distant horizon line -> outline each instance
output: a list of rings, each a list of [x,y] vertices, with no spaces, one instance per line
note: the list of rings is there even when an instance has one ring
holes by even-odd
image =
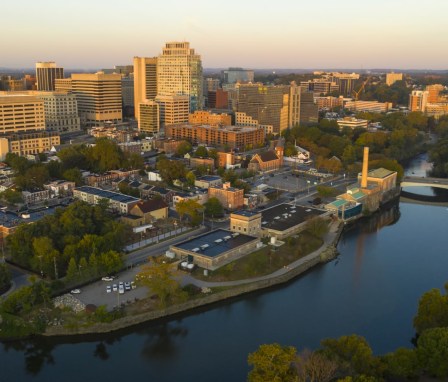
[[[219,71],[233,69],[238,69],[258,71],[270,71],[274,72],[277,71],[294,73],[297,72],[306,73],[316,71],[333,72],[331,71],[360,72],[368,72],[370,71],[381,72],[448,72],[448,67],[443,69],[435,69],[425,68],[421,69],[413,68],[409,69],[397,68],[361,68],[339,67],[319,68],[321,67],[313,68],[279,68],[273,67],[257,68],[234,66],[228,67],[204,67],[202,71]],[[106,69],[115,69],[112,67],[108,68],[102,67],[76,67],[70,68],[61,66],[67,71],[73,71],[78,70],[83,72],[90,71],[100,71]],[[35,67],[0,67],[0,71],[35,71]],[[123,65],[115,65],[118,66],[129,66],[133,64],[125,64]]]

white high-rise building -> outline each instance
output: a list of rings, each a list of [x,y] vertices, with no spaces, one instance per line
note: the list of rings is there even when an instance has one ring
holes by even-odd
[[[188,95],[190,99],[190,112],[203,108],[202,64],[200,55],[196,54],[188,42],[168,42],[162,52],[157,61],[157,93],[159,96],[176,95]]]
[[[68,133],[80,130],[80,118],[78,112],[77,100],[75,95],[71,93],[61,92],[40,92],[36,94],[38,98],[44,101],[45,121],[46,129],[50,131],[56,131],[62,134],[64,133]]]

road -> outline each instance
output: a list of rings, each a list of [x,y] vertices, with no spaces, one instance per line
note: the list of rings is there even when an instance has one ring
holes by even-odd
[[[194,231],[190,231],[183,234],[167,240],[135,251],[130,253],[126,256],[125,263],[128,267],[132,267],[135,265],[143,263],[147,261],[148,257],[155,256],[165,253],[166,250],[168,250],[170,245],[180,242],[198,235],[209,230],[209,227],[205,226],[206,227],[202,226]]]

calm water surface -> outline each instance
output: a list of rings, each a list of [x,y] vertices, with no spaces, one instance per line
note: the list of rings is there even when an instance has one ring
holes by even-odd
[[[354,333],[365,336],[376,353],[389,352],[400,346],[410,347],[413,334],[412,321],[421,294],[432,288],[441,288],[448,279],[448,208],[403,203],[346,232],[339,244],[340,258],[313,270],[284,287],[244,298],[178,319],[145,325],[137,329],[98,340],[70,343],[52,340],[6,344],[0,344],[0,382],[19,381],[162,381],[244,381],[248,370],[247,354],[255,350],[260,344],[276,342],[297,347],[317,348],[322,338]],[[409,171],[416,173],[426,164],[417,160]]]

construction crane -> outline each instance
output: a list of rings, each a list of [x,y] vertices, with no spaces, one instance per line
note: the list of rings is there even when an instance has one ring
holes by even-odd
[[[356,113],[357,109],[357,103],[359,96],[363,90],[364,90],[366,85],[369,81],[371,77],[369,75],[367,78],[362,84],[358,90],[359,91],[353,90],[352,92],[354,96],[354,110]]]

